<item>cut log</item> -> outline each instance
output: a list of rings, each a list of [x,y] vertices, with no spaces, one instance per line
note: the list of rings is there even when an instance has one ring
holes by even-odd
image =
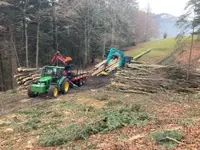
[[[27,86],[33,83],[33,80],[28,80],[30,81],[27,81],[22,85]]]
[[[34,74],[30,77],[34,78],[37,77],[41,77],[41,75],[39,74]]]
[[[135,57],[134,56],[134,60],[138,60],[139,59],[145,55],[151,52],[152,49],[151,48],[149,49]]]
[[[92,73],[92,76],[94,76],[98,74],[103,71],[104,71],[104,69],[108,70],[109,68],[117,64],[118,63],[120,62],[117,60],[112,60],[105,69],[104,66],[102,66],[96,70],[96,71]]]
[[[26,76],[22,76],[16,79],[18,80],[19,81],[20,81],[31,76],[27,75],[24,75]]]
[[[106,60],[103,61],[99,63],[100,64],[95,65],[95,69],[97,69],[101,66],[106,63]]]
[[[111,80],[111,85],[107,87],[109,88],[118,91],[137,93],[143,92],[148,93],[155,93],[168,90],[172,90],[186,93],[189,92],[194,91],[194,88],[200,88],[200,78],[199,73],[194,72],[190,73],[190,79],[188,83],[186,79],[187,71],[187,70],[183,68],[178,68],[177,66],[173,66],[151,65],[146,65],[142,64],[142,65],[133,64],[126,68],[120,69]],[[183,89],[188,89],[186,90]]]
[[[34,80],[33,79],[32,77],[26,77],[28,78],[24,78],[22,81],[23,83],[30,80]]]
[[[18,74],[13,76],[15,77],[13,78],[17,78],[21,76],[24,76],[24,74]]]

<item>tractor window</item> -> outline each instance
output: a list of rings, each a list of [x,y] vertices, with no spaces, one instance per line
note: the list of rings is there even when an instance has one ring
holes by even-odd
[[[55,70],[52,68],[44,68],[43,72],[43,76],[51,76],[55,75]]]
[[[61,68],[48,68],[48,67],[44,69],[43,72],[43,76],[48,76],[57,77],[61,77],[62,76],[62,72],[65,70]]]

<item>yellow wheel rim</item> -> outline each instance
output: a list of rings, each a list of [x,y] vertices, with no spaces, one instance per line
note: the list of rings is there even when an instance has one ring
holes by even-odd
[[[56,88],[55,87],[53,93],[54,97],[57,97],[58,93],[58,89]]]
[[[66,82],[64,88],[64,89],[66,93],[69,89],[69,82]]]

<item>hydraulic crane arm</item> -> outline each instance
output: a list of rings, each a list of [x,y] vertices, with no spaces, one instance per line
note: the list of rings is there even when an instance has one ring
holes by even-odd
[[[53,63],[57,60],[60,60],[65,66],[67,62],[73,59],[70,58],[72,57],[67,57],[65,58],[61,55],[59,51],[57,52],[56,53],[53,58],[52,57],[51,63]]]
[[[123,67],[124,65],[124,52],[121,51],[113,48],[111,48],[106,61],[106,64],[108,64],[112,58],[113,55],[120,55],[121,59],[120,57],[119,67]]]

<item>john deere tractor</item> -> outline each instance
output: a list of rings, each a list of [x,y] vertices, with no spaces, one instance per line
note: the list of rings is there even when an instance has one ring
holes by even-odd
[[[70,82],[66,76],[63,76],[64,67],[54,66],[46,66],[45,68],[44,66],[42,73],[42,77],[37,81],[30,86],[28,90],[28,96],[31,97],[35,97],[42,93],[47,93],[49,97],[55,98],[57,97],[59,92],[63,94],[65,94],[68,92],[70,84]]]

